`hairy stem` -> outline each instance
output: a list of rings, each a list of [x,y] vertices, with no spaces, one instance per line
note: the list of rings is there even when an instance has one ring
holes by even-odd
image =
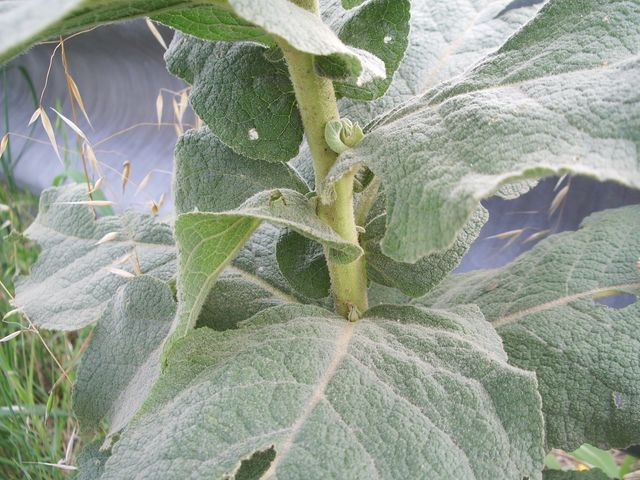
[[[286,59],[314,164],[316,185],[320,184],[336,160],[337,156],[326,143],[324,133],[325,125],[331,120],[340,119],[332,81],[318,76],[315,72],[312,55],[298,51],[280,39],[279,44]],[[339,314],[352,319],[355,312],[364,312],[367,308],[366,271],[364,257],[346,265],[333,262],[325,252],[331,278],[332,288],[336,309]],[[318,202],[318,215],[343,238],[358,245],[358,234],[354,217],[353,202],[353,174],[348,174],[335,184],[336,197],[333,203],[326,205]],[[299,0],[295,3],[316,13],[318,13],[317,0]]]

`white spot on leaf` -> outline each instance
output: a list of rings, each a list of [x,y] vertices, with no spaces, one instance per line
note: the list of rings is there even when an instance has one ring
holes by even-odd
[[[622,398],[622,394],[619,392],[614,392],[613,395],[614,404],[617,409],[623,408],[622,407],[622,403],[623,405]]]
[[[255,128],[251,128],[248,132],[249,139],[253,141],[257,140],[259,139],[259,135],[257,129]]]

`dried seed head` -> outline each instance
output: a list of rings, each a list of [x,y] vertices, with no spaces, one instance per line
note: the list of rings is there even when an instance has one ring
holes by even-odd
[[[91,190],[91,193],[93,193],[99,190],[101,187],[104,181],[104,177],[100,177],[94,184]]]
[[[0,155],[1,157],[4,153],[8,145],[9,138],[9,134],[7,132],[2,138],[0,141]]]
[[[53,111],[57,114],[59,118],[63,121],[78,135],[84,140],[87,141],[87,138],[84,132],[72,121],[56,110],[52,108]]]
[[[549,216],[552,216],[564,202],[570,187],[570,185],[566,185],[561,189],[558,192],[551,203],[549,210]]]
[[[550,234],[551,231],[549,229],[545,229],[538,232],[534,233],[528,237],[523,241],[523,244],[529,243],[535,241],[536,241]]]
[[[149,172],[142,180],[139,184],[135,192],[136,195],[140,192],[146,187],[150,180],[151,176],[153,172]]]
[[[524,231],[524,229],[514,229],[516,230],[511,230],[487,237],[487,239],[511,239],[519,237]]]
[[[89,125],[93,129],[92,124],[88,115],[85,108],[84,103],[79,90],[75,82],[69,73],[67,75],[67,80],[69,88],[73,97],[78,105]]]
[[[165,197],[165,193],[162,193],[158,202],[152,201],[150,203],[150,209],[153,215],[157,215],[164,202]]]
[[[30,126],[31,125],[40,117],[41,113],[41,107],[38,107],[35,111],[30,118],[28,125]]]
[[[0,343],[2,343],[7,342],[21,334],[23,331],[24,330],[19,330],[14,332],[2,338],[0,338]]]
[[[159,91],[158,95],[156,99],[156,111],[158,127],[160,126],[162,120],[163,106],[164,103],[163,98],[162,91]]]
[[[57,202],[57,204],[62,205],[85,205],[93,207],[100,207],[109,206],[113,205],[114,201],[102,200],[87,200],[85,201],[79,201],[61,202]]]
[[[106,270],[113,274],[126,278],[133,278],[135,275],[127,271],[120,269],[112,267],[106,267]]]
[[[127,184],[130,176],[131,170],[131,161],[127,160],[123,162],[123,168],[121,176],[122,182],[122,192],[124,193]]]
[[[118,237],[119,233],[117,232],[110,232],[106,234],[97,242],[93,245],[98,245],[109,242],[114,240]]]
[[[43,127],[46,133],[51,145],[53,148],[60,162],[63,163],[59,152],[56,140],[54,131],[50,120],[44,109],[40,106],[40,114],[39,116]]]
[[[154,37],[162,47],[166,50],[168,48],[165,41],[157,28],[153,23],[148,17],[145,17],[145,21],[148,28]]]

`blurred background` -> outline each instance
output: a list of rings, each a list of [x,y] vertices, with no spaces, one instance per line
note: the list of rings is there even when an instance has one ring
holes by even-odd
[[[0,169],[0,280],[11,291],[14,274],[27,271],[37,255],[37,248],[25,241],[8,241],[11,230],[23,232],[35,215],[38,194],[47,187],[72,182],[85,182],[85,171],[94,182],[103,177],[101,190],[115,212],[130,207],[166,217],[171,215],[171,178],[173,150],[178,135],[198,123],[187,102],[188,86],[165,70],[163,54],[173,32],[143,21],[102,27],[65,39],[63,48],[58,41],[39,45],[0,69],[0,135],[9,134]],[[75,333],[41,333],[26,335],[0,345],[0,364],[4,374],[0,382],[0,478],[66,478],[76,444],[75,424],[70,415],[70,383],[59,372],[72,369],[90,336],[90,329]],[[494,197],[483,202],[490,212],[490,219],[459,267],[459,271],[502,266],[550,234],[578,228],[583,218],[595,211],[640,202],[640,193],[609,183],[598,183],[586,178],[547,178],[526,194],[512,201]],[[608,465],[611,478],[626,473],[619,468],[627,461],[630,470],[636,459],[623,452],[589,451],[569,455],[559,452],[548,462],[558,461],[573,468],[603,462]],[[43,106],[52,126],[47,133],[41,120],[28,124],[39,105]],[[637,300],[629,295],[606,299],[611,306],[621,307]],[[9,292],[0,290],[0,317],[10,311]],[[15,330],[14,326],[1,325],[0,338]],[[78,126],[82,133],[76,132],[65,119]]]

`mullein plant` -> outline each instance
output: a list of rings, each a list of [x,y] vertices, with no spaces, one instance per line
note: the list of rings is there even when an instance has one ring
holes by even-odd
[[[590,215],[578,231],[552,235],[505,267],[457,275],[451,273],[489,216],[479,202],[490,195],[517,196],[542,177],[571,173],[640,188],[640,0],[459,1],[359,0],[25,0],[5,6],[0,13],[0,57],[4,62],[39,41],[96,25],[145,15],[177,30],[165,57],[169,70],[192,85],[189,102],[206,126],[185,132],[176,145],[173,192],[176,215],[171,225],[135,211],[95,218],[85,184],[44,191],[35,223],[25,233],[43,249],[31,275],[18,281],[15,306],[40,328],[73,330],[97,323],[77,373],[73,407],[87,445],[78,458],[80,478],[481,479],[600,478],[601,471],[543,473],[544,456],[552,447],[573,450],[584,443],[605,447],[623,447],[640,440],[640,305],[616,309],[595,302],[604,295],[640,292],[640,206],[627,206]]]

